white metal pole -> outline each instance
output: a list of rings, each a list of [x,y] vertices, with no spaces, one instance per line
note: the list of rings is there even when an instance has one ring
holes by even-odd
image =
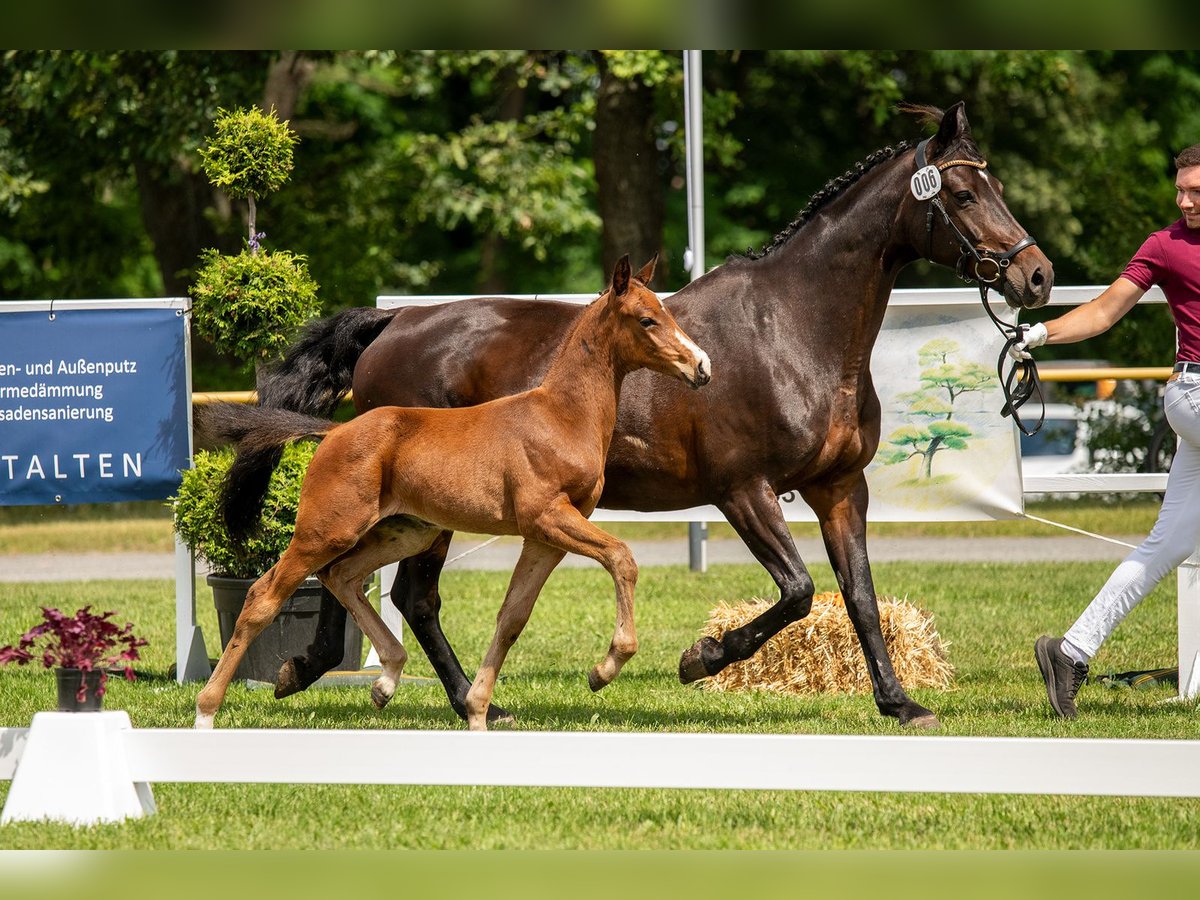
[[[685,97],[685,143],[688,227],[688,245],[684,261],[693,281],[705,272],[704,229],[702,93],[701,80],[701,50],[685,50],[683,56]],[[689,527],[689,566],[692,571],[704,572],[707,568],[707,522],[690,522]]]

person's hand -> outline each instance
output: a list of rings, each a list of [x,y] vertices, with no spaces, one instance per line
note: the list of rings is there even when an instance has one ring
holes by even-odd
[[[1008,355],[1015,361],[1019,362],[1032,359],[1032,355],[1028,351],[1046,344],[1048,332],[1044,324],[1038,323],[1027,326],[1019,326],[1021,330],[1021,340],[1012,345],[1008,349]]]

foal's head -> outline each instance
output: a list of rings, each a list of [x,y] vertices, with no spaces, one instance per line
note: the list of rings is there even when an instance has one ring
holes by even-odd
[[[616,356],[628,371],[644,367],[682,380],[695,389],[707,384],[711,378],[711,363],[707,354],[686,335],[652,290],[647,285],[653,277],[657,256],[650,260],[636,275],[632,274],[627,254],[616,264],[606,300],[609,311],[616,316]]]

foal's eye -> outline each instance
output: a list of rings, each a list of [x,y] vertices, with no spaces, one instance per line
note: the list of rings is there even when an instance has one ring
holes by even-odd
[[[644,317],[640,319],[640,324],[645,328],[651,328],[657,324],[654,319],[648,317]]]
[[[964,204],[974,201],[974,195],[969,191],[960,191],[953,194],[959,203]]]

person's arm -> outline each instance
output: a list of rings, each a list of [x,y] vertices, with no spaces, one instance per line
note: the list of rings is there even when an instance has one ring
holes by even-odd
[[[1106,331],[1131,310],[1146,291],[1125,277],[1120,277],[1099,295],[1087,303],[1072,309],[1058,318],[1028,327],[1024,333],[1024,339],[1013,348],[1017,353],[1047,344],[1071,343],[1091,338]]]

